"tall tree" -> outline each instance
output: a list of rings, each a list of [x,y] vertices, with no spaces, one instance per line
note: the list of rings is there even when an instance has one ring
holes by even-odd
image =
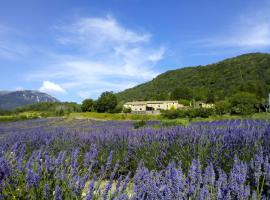
[[[112,92],[105,91],[107,92],[103,92],[96,102],[96,110],[99,112],[114,112],[112,111],[116,108],[117,104],[117,100],[116,95]]]
[[[95,104],[94,100],[93,100],[89,98],[90,99],[85,99],[82,103],[82,104],[81,108],[83,112],[90,112],[94,110],[94,102]]]
[[[246,92],[238,92],[231,97],[230,101],[232,108],[232,112],[236,114],[239,114],[246,115],[254,113],[256,111],[256,107],[260,104],[260,102],[257,98],[255,94],[250,93]]]
[[[174,89],[171,94],[171,100],[178,100],[182,99],[191,100],[193,97],[192,90],[190,88],[184,87],[180,87],[175,89]]]

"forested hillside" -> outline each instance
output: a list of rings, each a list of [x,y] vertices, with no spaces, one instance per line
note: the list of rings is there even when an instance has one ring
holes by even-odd
[[[117,94],[118,99],[123,101],[142,100],[151,100],[184,99],[188,99],[195,98],[196,100],[217,101],[224,99],[231,96],[237,92],[242,91],[256,94],[257,98],[266,98],[268,93],[270,90],[270,54],[256,53],[251,53],[228,59],[217,63],[204,66],[189,67],[168,71],[158,76],[151,81],[126,90]]]

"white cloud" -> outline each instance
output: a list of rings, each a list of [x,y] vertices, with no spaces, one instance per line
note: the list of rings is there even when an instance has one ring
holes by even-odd
[[[67,90],[75,90],[81,92],[76,92],[79,97],[84,97],[88,94],[96,96],[100,93],[107,90],[116,92],[130,87],[150,79],[157,75],[157,70],[154,69],[155,65],[164,57],[166,50],[164,46],[156,46],[151,43],[151,34],[147,33],[143,33],[126,28],[118,23],[115,18],[109,17],[103,18],[82,18],[78,20],[70,25],[59,26],[55,29],[58,31],[58,41],[60,45],[64,45],[65,49],[70,50],[68,55],[59,53],[47,59],[51,61],[49,67],[42,67],[41,70],[29,72],[28,79],[49,79],[53,81],[57,81],[61,79],[62,86]]]
[[[24,88],[20,86],[16,88],[16,91],[20,91],[24,90]]]
[[[113,44],[133,43],[144,42],[148,42],[151,36],[150,34],[146,33],[137,33],[122,26],[113,18],[109,16],[105,18],[82,18],[68,26],[55,27],[59,30],[64,34],[59,37],[59,41],[64,44],[77,44],[85,46],[92,47],[104,48],[104,44],[110,45]]]
[[[255,8],[250,12],[246,10],[246,12],[237,18],[231,24],[226,32],[218,36],[214,36],[210,38],[206,38],[196,41],[203,47],[208,47],[219,48],[217,47],[226,48],[233,48],[249,50],[256,49],[261,50],[259,49],[264,49],[270,47],[270,4],[265,4],[265,7]]]
[[[40,86],[39,91],[51,94],[56,94],[60,93],[61,94],[65,94],[66,92],[61,86],[57,84],[50,81],[43,81],[43,83],[41,87]]]

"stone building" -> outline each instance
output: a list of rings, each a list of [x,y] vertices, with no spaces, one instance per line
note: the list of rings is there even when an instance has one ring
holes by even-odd
[[[134,113],[151,113],[156,114],[160,113],[160,110],[164,110],[175,109],[184,108],[185,106],[181,104],[178,103],[178,101],[137,101],[135,102],[128,102],[124,104],[125,109],[126,108],[130,108],[133,114]]]

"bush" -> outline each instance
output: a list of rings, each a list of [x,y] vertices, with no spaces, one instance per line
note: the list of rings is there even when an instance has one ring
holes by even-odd
[[[122,113],[131,113],[132,109],[131,111],[131,108],[127,107],[129,108],[124,107],[122,111],[124,112]]]
[[[187,117],[190,118],[194,118],[199,117],[206,118],[214,114],[214,110],[209,108],[200,108],[198,109],[180,110],[179,109],[173,110],[166,110],[162,111],[162,117],[169,119],[183,118]]]
[[[94,110],[94,100],[90,99],[86,99],[82,102],[81,109],[83,112],[90,112]]]
[[[216,114],[222,115],[225,114],[230,113],[231,109],[231,105],[229,101],[225,100],[221,100],[223,101],[216,102],[215,107]]]
[[[238,92],[230,98],[230,102],[232,107],[231,113],[234,114],[249,115],[256,112],[256,108],[258,105],[260,103],[255,94],[250,93],[246,92]]]
[[[169,119],[175,119],[180,117],[179,112],[179,110],[177,109],[174,109],[170,110],[163,110],[161,111],[162,117]]]
[[[97,111],[102,113],[103,112],[113,112],[117,105],[117,100],[116,95],[112,92],[103,92],[96,102],[95,106]]]
[[[178,103],[183,105],[186,106],[191,106],[191,101],[190,100],[182,99],[178,101]]]
[[[133,125],[135,129],[141,128],[142,127],[146,125],[146,122],[144,120],[140,120],[140,121],[135,122]]]

